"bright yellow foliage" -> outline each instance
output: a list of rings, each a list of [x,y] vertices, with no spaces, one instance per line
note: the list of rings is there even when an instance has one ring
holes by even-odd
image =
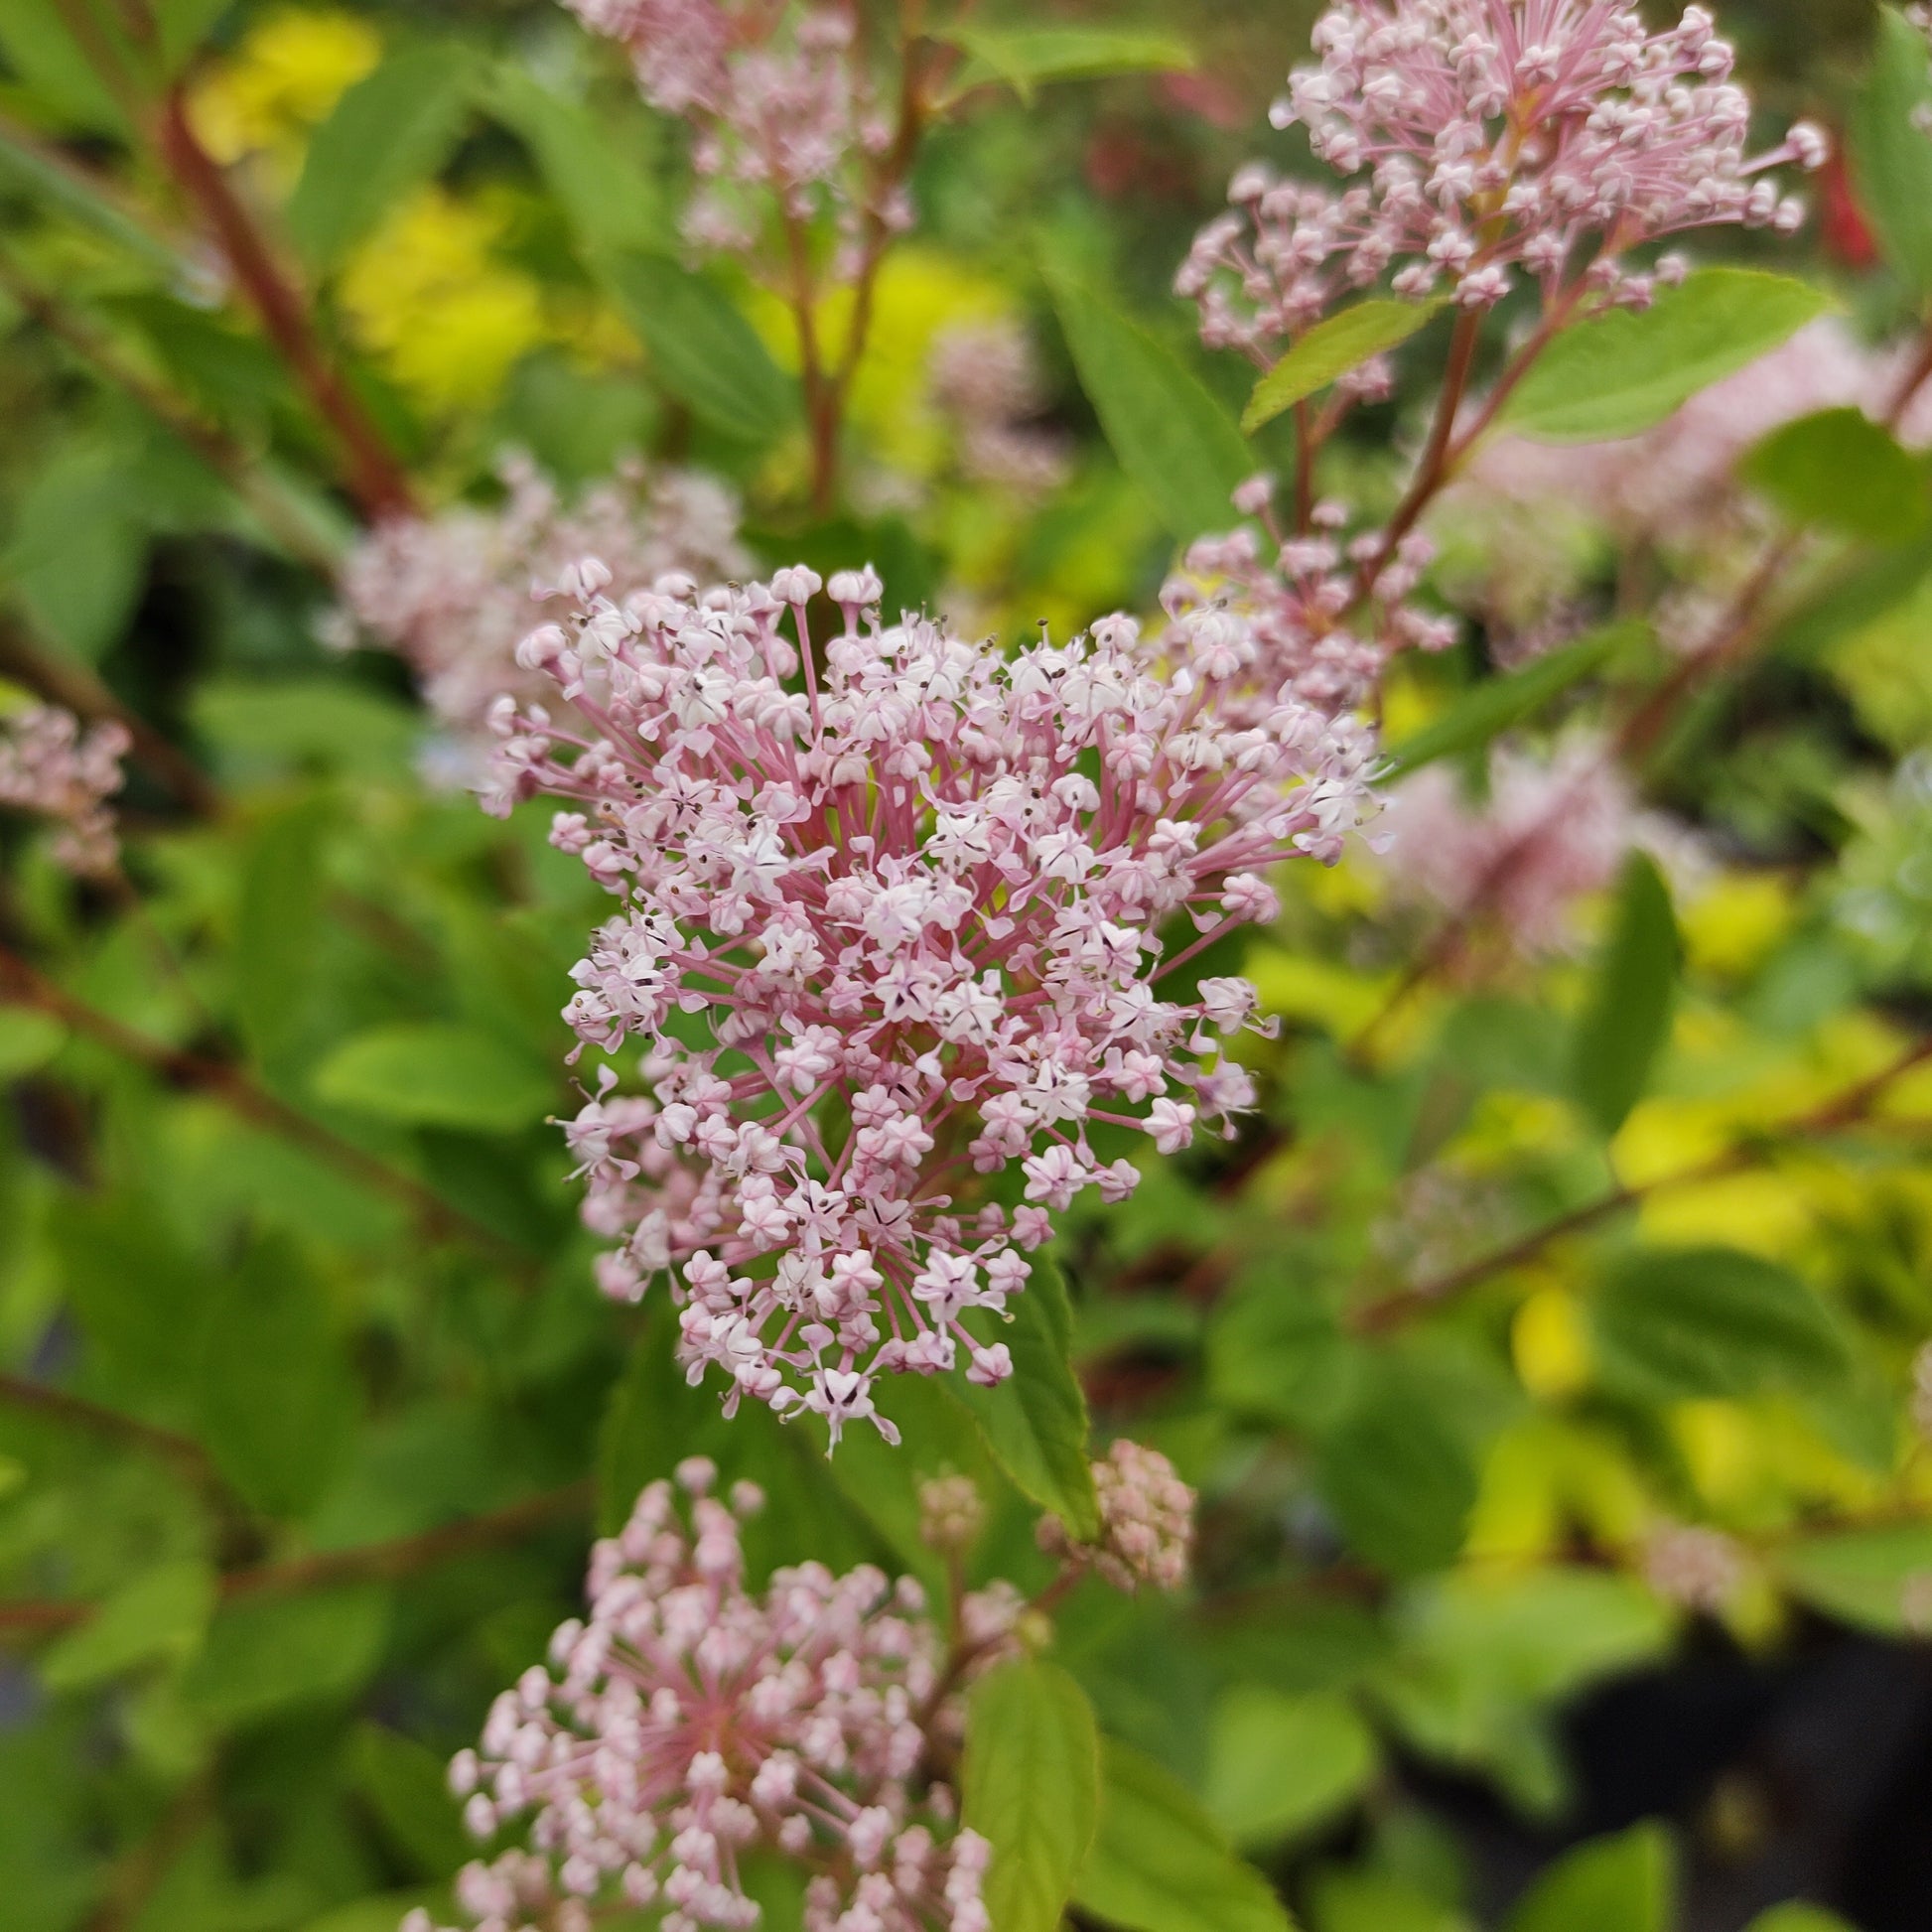
[[[1728,981],[1747,977],[1783,941],[1795,914],[1792,888],[1783,877],[1766,873],[1728,873],[1679,909],[1679,922],[1691,967],[1696,971]]]
[[[1592,1372],[1587,1328],[1576,1296],[1565,1288],[1553,1285],[1537,1289],[1518,1307],[1511,1327],[1511,1352],[1519,1379],[1530,1393],[1546,1401],[1561,1401],[1587,1388]]]
[[[290,9],[269,14],[253,27],[229,58],[209,67],[194,83],[188,102],[192,125],[214,158],[228,164],[255,153],[267,156],[276,175],[292,181],[309,132],[329,115],[343,92],[376,67],[382,53],[381,39],[369,21],[344,11]]]

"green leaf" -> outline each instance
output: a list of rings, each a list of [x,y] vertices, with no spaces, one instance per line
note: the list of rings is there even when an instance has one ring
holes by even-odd
[[[623,316],[649,351],[653,373],[664,388],[717,430],[753,443],[767,443],[798,411],[794,384],[776,365],[749,322],[714,284],[663,254],[639,250],[606,250],[594,256],[594,264]]]
[[[60,1693],[89,1688],[138,1665],[185,1658],[200,1644],[215,1602],[215,1577],[205,1561],[178,1558],[141,1573],[104,1600],[87,1621],[50,1645],[39,1660],[39,1674],[49,1690]]]
[[[31,98],[63,124],[94,131],[125,132],[126,122],[118,102],[63,19],[60,0],[9,0],[0,9],[0,48]],[[105,39],[125,60],[130,52],[125,37],[109,16],[95,16]]]
[[[1918,111],[1932,102],[1932,69],[1924,37],[1896,6],[1879,8],[1877,42],[1867,82],[1853,111],[1849,129],[1849,153],[1860,204],[1877,234],[1887,263],[1917,299],[1932,295],[1932,140],[1918,123]]]
[[[1063,1280],[1051,1257],[1035,1256],[1030,1281],[1011,1304],[1013,1317],[1001,1334],[1012,1354],[1014,1373],[992,1390],[961,1382],[958,1394],[977,1420],[996,1458],[1020,1490],[1037,1505],[1058,1515],[1077,1539],[1091,1539],[1098,1534],[1099,1520],[1088,1449],[1089,1421],[1084,1394],[1071,1366],[1072,1318]]]
[[[288,232],[311,269],[322,272],[338,264],[411,189],[440,169],[457,142],[468,107],[473,69],[467,51],[449,42],[398,50],[346,90],[312,138],[302,172],[286,210]]]
[[[0,125],[0,177],[10,178],[73,220],[104,236],[172,281],[182,276],[188,267],[179,253],[131,217],[117,203],[94,190],[84,175],[57,166]]]
[[[200,48],[232,5],[234,0],[148,0],[158,30],[159,49],[165,72],[176,73]]]
[[[1386,1870],[1332,1867],[1316,1873],[1311,1886],[1311,1907],[1317,1932],[1468,1932],[1468,1922],[1449,1906],[1426,1892],[1412,1880]]]
[[[1260,1873],[1237,1858],[1213,1820],[1173,1776],[1146,1756],[1113,1738],[1102,1739],[1100,1819],[1092,1850],[1080,1870],[1072,1897],[1082,1911],[1128,1932],[1290,1932],[1289,1917],[1280,1899]]]
[[[556,1096],[549,1073],[487,1032],[455,1025],[429,1022],[386,1025],[354,1035],[334,1050],[313,1075],[313,1091],[324,1101],[371,1116],[409,1124],[442,1126],[484,1133],[510,1132],[543,1118]]]
[[[1244,1272],[1233,1293],[1215,1315],[1207,1337],[1208,1384],[1215,1401],[1241,1414],[1260,1417],[1295,1429],[1321,1428],[1331,1422],[1348,1399],[1356,1352],[1312,1280],[1301,1271],[1271,1266],[1265,1260]]]
[[[370,1722],[356,1728],[350,1756],[354,1779],[390,1846],[425,1879],[449,1878],[475,1852],[449,1789],[443,1760],[418,1741]]]
[[[0,1079],[12,1079],[38,1070],[57,1054],[69,1037],[66,1027],[53,1017],[28,1007],[0,1008]]]
[[[1465,1522],[1476,1496],[1476,1472],[1467,1447],[1416,1377],[1385,1361],[1368,1374],[1346,1413],[1317,1447],[1315,1482],[1351,1546],[1371,1562],[1397,1576],[1419,1575],[1449,1564],[1461,1545]]]
[[[1788,1901],[1769,1908],[1752,1920],[1745,1932],[1858,1932],[1850,1921],[1827,1909],[1807,1901]]]
[[[1666,1932],[1674,1906],[1674,1859],[1670,1840],[1662,1827],[1644,1823],[1614,1837],[1592,1841],[1569,1853],[1543,1872],[1506,1921],[1506,1932]]]
[[[1788,1588],[1803,1601],[1854,1626],[1893,1637],[1922,1634],[1924,1618],[1917,1596],[1932,1597],[1932,1524],[1896,1524],[1824,1533],[1791,1543],[1779,1556],[1778,1569]]]
[[[621,1532],[640,1491],[650,1481],[668,1475],[681,1456],[694,1452],[718,1416],[719,1400],[716,1391],[688,1384],[673,1355],[677,1338],[675,1312],[665,1295],[654,1291],[645,1305],[643,1325],[623,1373],[607,1402],[599,1433],[597,1454],[598,1525],[603,1535]]]
[[[0,579],[11,583],[34,619],[54,640],[84,660],[95,661],[120,637],[133,612],[146,572],[148,525],[135,480],[121,452],[89,440],[67,448],[37,470],[15,509],[11,538],[0,560]]]
[[[1806,283],[1753,270],[1712,267],[1693,274],[1680,288],[1663,290],[1648,312],[1617,310],[1558,335],[1514,393],[1501,417],[1510,428],[1538,440],[1559,443],[1597,441],[1631,436],[1664,420],[1699,390],[1749,365],[1833,306],[1828,294]]]
[[[395,776],[405,770],[419,731],[415,717],[396,702],[345,683],[341,678],[304,677],[284,679],[214,678],[199,689],[194,708],[195,723],[224,753],[275,765],[313,764],[365,776]]]
[[[1442,759],[1469,754],[1543,710],[1557,698],[1649,634],[1647,625],[1634,621],[1606,624],[1507,675],[1483,680],[1390,752],[1389,777],[1395,780]]]
[[[1031,1659],[1003,1666],[981,1681],[972,1694],[961,1778],[964,1823],[986,1837],[994,1850],[983,1892],[992,1923],[1001,1932],[1055,1932],[1096,1832],[1100,1773],[1096,1725],[1085,1693],[1065,1671],[1048,1661]]]
[[[240,858],[240,878],[232,958],[233,989],[237,1017],[251,1053],[264,1065],[277,1072],[301,1036],[318,971],[318,944],[322,921],[322,842],[329,818],[326,803],[307,796],[252,828]]]
[[[935,37],[966,52],[968,60],[951,82],[950,91],[955,98],[981,85],[1000,81],[1010,85],[1023,102],[1031,104],[1039,84],[1135,71],[1189,71],[1197,65],[1188,43],[1165,32],[1093,27],[1000,27],[960,22],[937,32]]]
[[[1571,1087],[1582,1108],[1604,1137],[1613,1136],[1643,1093],[1658,1055],[1668,1036],[1681,951],[1669,890],[1653,859],[1638,851],[1626,861],[1611,933],[1596,966],[1589,1000],[1579,1021],[1572,1047]]]
[[[1746,1396],[1777,1388],[1802,1390],[1832,1386],[1845,1377],[1850,1361],[1837,1322],[1816,1296],[1791,1271],[1753,1255],[1727,1248],[1640,1249],[1616,1263],[1591,1304],[1591,1319],[1598,1357],[1606,1376],[1658,1399]]]
[[[286,1707],[344,1698],[360,1687],[376,1666],[385,1640],[389,1615],[389,1592],[375,1585],[357,1585],[294,1595],[260,1593],[243,1595],[223,1605],[212,1621],[206,1644],[184,1675],[182,1688],[185,1701],[209,1722],[228,1727],[245,1725]]]
[[[1422,303],[1375,297],[1326,318],[1305,333],[1258,382],[1242,419],[1242,430],[1252,433],[1290,408],[1339,379],[1375,356],[1397,347],[1421,329],[1444,307],[1445,298]]]
[[[1350,1700],[1334,1693],[1292,1698],[1262,1687],[1244,1684],[1225,1693],[1216,1703],[1210,1734],[1204,1796],[1211,1815],[1239,1844],[1269,1844],[1327,1822],[1361,1796],[1377,1772],[1378,1754],[1374,1735]]]
[[[1213,396],[1171,348],[1065,273],[1049,267],[1044,271],[1078,375],[1122,470],[1141,490],[1173,536],[1183,541],[1210,530],[1226,529],[1234,521],[1231,494],[1257,468],[1243,436]]]
[[[229,1481],[257,1508],[271,1516],[299,1515],[317,1500],[335,1470],[354,1421],[354,1386],[336,1339],[325,1297],[299,1249],[284,1236],[266,1236],[253,1243],[243,1263],[214,1288],[200,1367],[198,1403],[202,1437]]]
[[[1764,494],[1794,523],[1819,526],[1877,543],[1899,543],[1911,538],[1927,521],[1928,491],[1926,474],[1890,433],[1856,408],[1846,407],[1804,416],[1773,431],[1744,457],[1738,471],[1741,480]]]
[[[547,87],[521,66],[506,61],[491,71],[482,100],[486,110],[522,141],[588,254],[607,249],[662,247],[668,238],[660,195],[651,180],[617,148],[589,109]]]

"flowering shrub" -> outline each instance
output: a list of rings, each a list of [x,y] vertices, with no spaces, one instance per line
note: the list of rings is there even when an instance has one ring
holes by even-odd
[[[1918,9],[1833,49],[1781,0],[1654,18],[1611,0],[1341,0],[1307,18],[625,0],[437,10],[24,2],[0,13],[0,300],[11,435],[0,470],[0,1917],[31,1932],[1395,1932],[1396,1928],[1885,1932],[1932,1918],[1913,1845],[1893,1846],[1924,1740],[1908,1646],[1932,1627],[1932,1197],[1927,1191],[1932,561],[1932,61]],[[1701,1757],[1687,1740],[1717,1708],[1750,1713]],[[1283,72],[1266,161],[1238,160]],[[1792,185],[1822,170],[1818,232]]]

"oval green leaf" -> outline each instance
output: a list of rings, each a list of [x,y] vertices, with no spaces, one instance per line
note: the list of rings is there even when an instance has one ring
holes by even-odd
[[[1572,1043],[1571,1090],[1586,1114],[1605,1138],[1615,1133],[1642,1094],[1668,1035],[1678,971],[1680,945],[1669,889],[1653,859],[1635,852],[1626,863],[1609,939],[1596,965],[1591,991]]]
[[[1420,330],[1444,305],[1443,299],[1422,303],[1375,297],[1323,320],[1306,333],[1260,380],[1243,415],[1241,427],[1249,434],[1375,356],[1399,345]]]
[[[490,1132],[512,1131],[542,1118],[556,1097],[550,1075],[485,1032],[438,1022],[381,1027],[356,1035],[340,1045],[313,1074],[312,1087],[318,1098],[335,1105],[400,1123]]]

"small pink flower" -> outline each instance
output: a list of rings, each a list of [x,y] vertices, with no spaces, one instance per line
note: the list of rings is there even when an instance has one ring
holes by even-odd
[[[132,746],[126,728],[111,719],[85,728],[72,713],[56,707],[34,706],[0,718],[0,804],[50,818],[58,828],[51,851],[56,863],[78,876],[112,874],[119,860],[114,815],[105,801],[120,790],[123,780],[121,761]]]

